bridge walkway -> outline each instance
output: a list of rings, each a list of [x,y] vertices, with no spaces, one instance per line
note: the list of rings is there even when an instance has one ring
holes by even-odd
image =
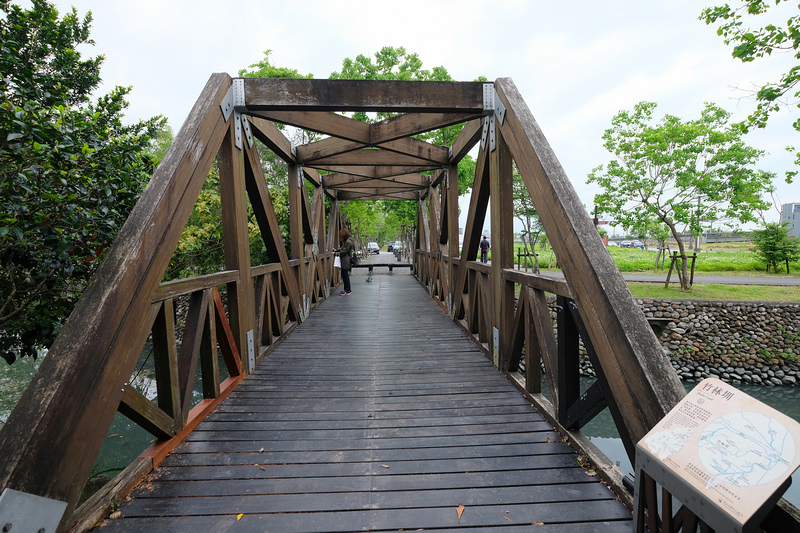
[[[142,483],[120,507],[121,518],[107,520],[96,532],[173,531],[359,531],[436,530],[570,532],[631,530],[631,514],[596,477],[585,472],[571,448],[444,313],[414,277],[399,270],[392,274],[354,275],[352,296],[330,296]]]

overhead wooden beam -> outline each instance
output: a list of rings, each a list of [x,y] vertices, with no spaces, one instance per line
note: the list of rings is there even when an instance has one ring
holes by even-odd
[[[250,117],[249,120],[253,126],[252,131],[254,136],[274,152],[283,160],[288,163],[292,163],[297,160],[292,150],[292,144],[275,125],[269,121],[256,117]]]
[[[430,180],[429,176],[421,174],[408,174],[386,178],[359,177],[346,174],[332,174],[323,176],[323,183],[325,187],[334,188],[359,183],[369,183],[375,185],[387,184],[394,183],[423,188],[427,187]]]
[[[408,155],[418,159],[444,164],[449,161],[449,153],[446,147],[435,145],[411,138],[406,138],[390,141],[380,144],[365,144],[332,137],[297,147],[297,159],[299,163],[305,164],[358,150],[367,147],[376,147],[400,154]]]
[[[429,112],[440,113],[457,112],[484,113],[483,82],[397,81],[369,80],[333,80],[258,78],[244,78],[245,106],[251,111],[273,110],[290,111],[316,110],[323,111]]]
[[[370,142],[377,144],[426,132],[475,119],[475,113],[405,113],[370,125]]]
[[[326,111],[282,111],[271,110],[267,111],[247,111],[252,116],[269,120],[332,136],[343,139],[364,143],[369,143],[371,134],[370,124],[359,121],[339,114]]]
[[[374,178],[385,178],[410,174],[418,173],[420,170],[419,166],[398,165],[376,166],[326,165],[313,164],[313,168],[320,170],[324,170],[333,173],[337,173]]]
[[[309,181],[316,187],[321,185],[321,177],[318,171],[312,168],[303,168],[305,178]]]
[[[440,168],[442,164],[418,158],[414,156],[372,148],[365,148],[346,153],[330,156],[311,162],[303,163],[314,168],[329,165],[368,166],[404,166],[428,169]]]
[[[370,191],[360,192],[341,191],[337,192],[337,198],[340,200],[418,200],[421,194],[417,191],[389,193],[375,189]]]
[[[482,130],[483,119],[475,119],[465,124],[460,133],[451,146],[452,151],[451,158],[451,163],[456,164],[464,158],[468,153],[477,143],[480,139]]]
[[[681,399],[685,392],[648,323],[634,301],[622,277],[602,243],[577,194],[527,106],[512,81],[506,78],[495,81],[498,96],[506,108],[505,118],[500,127],[554,249],[606,376],[625,420],[625,428],[617,428],[630,434],[630,442],[637,442]],[[628,455],[633,461],[633,450],[627,449]]]

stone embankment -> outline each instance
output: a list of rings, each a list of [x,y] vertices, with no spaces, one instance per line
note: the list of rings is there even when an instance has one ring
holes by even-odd
[[[660,330],[659,340],[681,379],[685,381],[698,381],[707,377],[716,377],[735,384],[761,384],[769,386],[795,386],[800,382],[800,302],[748,302],[636,299],[645,316]],[[586,373],[592,373],[587,360],[582,366]]]

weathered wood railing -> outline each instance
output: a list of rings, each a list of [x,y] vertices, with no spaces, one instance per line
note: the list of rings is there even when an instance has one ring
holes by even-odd
[[[75,532],[90,527],[108,511],[109,506],[158,464],[243,380],[245,367],[235,341],[224,296],[228,288],[239,282],[239,272],[223,271],[213,274],[161,283],[153,298],[148,321],[153,325],[142,328],[142,335],[150,334],[157,396],[149,399],[129,382],[125,384],[118,411],[159,439],[102,489],[90,497],[74,514]],[[252,267],[255,306],[254,365],[258,365],[299,323],[298,317],[291,307],[280,263]],[[317,276],[308,293],[312,307],[327,296],[325,277]],[[199,365],[202,398],[196,400],[194,386]],[[324,273],[331,257],[328,253],[316,266]],[[301,260],[290,260],[289,264],[297,276]],[[307,257],[301,262],[306,268],[313,263],[313,257]],[[218,349],[224,364],[224,369],[220,369]]]

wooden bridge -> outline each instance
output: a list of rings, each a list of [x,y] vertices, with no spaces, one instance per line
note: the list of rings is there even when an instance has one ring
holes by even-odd
[[[490,83],[264,79],[235,79],[215,73],[208,82],[171,147],[26,392],[0,432],[0,487],[67,503],[59,530],[85,531],[122,505],[103,530],[139,531],[154,526],[157,530],[334,531],[434,528],[443,531],[464,528],[551,531],[605,531],[631,528],[630,495],[621,486],[620,473],[600,457],[593,457],[598,474],[617,491],[616,498],[580,466],[568,446],[585,446],[579,427],[608,407],[631,460],[635,443],[683,396],[683,389],[525,102],[509,78]],[[357,286],[352,296],[330,296],[339,282],[331,254],[343,223],[339,202],[365,199],[409,200],[418,202],[412,277],[400,270]],[[171,257],[214,160],[219,168],[226,269],[215,274],[161,283]],[[512,176],[515,167],[525,184],[564,272],[564,283],[513,270]],[[152,433],[158,442],[79,508],[81,493],[117,410]],[[256,141],[288,163],[290,244],[284,245],[263,172]],[[457,164],[480,142],[463,245],[459,252]],[[153,345],[158,396],[150,399],[129,382],[144,345]],[[658,507],[652,482],[642,503],[650,530],[674,531],[687,514]],[[250,265],[248,208],[257,222],[270,263]],[[294,147],[273,123],[278,122],[325,134],[321,141]],[[462,123],[450,147],[418,141],[418,134]],[[599,378],[587,391],[579,390],[579,347],[583,346]],[[476,263],[479,236],[488,214],[492,230],[492,264]],[[768,530],[787,531],[798,525],[783,505],[769,516]],[[368,125],[338,113],[354,111],[393,113],[392,117]],[[200,374],[203,400],[193,401],[193,383]],[[542,365],[552,403],[540,393]],[[554,322],[548,306],[548,294],[556,298]],[[32,513],[25,527],[33,530],[40,513]],[[517,371],[524,357],[525,377]]]

